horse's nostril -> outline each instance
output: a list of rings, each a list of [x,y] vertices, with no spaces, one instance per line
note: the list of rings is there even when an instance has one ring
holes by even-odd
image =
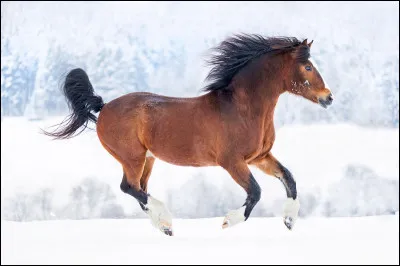
[[[331,93],[327,96],[319,98],[318,103],[319,101],[319,103],[322,107],[327,108],[327,106],[331,105],[333,101],[334,98],[333,97],[332,93]]]

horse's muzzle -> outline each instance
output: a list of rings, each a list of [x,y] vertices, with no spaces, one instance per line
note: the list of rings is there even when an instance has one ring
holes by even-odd
[[[324,108],[326,108],[330,105],[331,105],[333,101],[333,96],[331,92],[324,100],[322,97],[318,99],[318,103]]]

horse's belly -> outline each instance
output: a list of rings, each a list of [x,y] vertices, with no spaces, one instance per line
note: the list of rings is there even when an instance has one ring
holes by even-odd
[[[148,156],[152,156],[156,158],[171,164],[181,166],[189,166],[196,167],[207,166],[211,166],[216,165],[214,160],[209,156],[200,156],[183,152],[177,151],[174,152],[176,153],[171,153],[167,151],[150,150],[150,148],[148,152],[146,155]]]
[[[156,158],[175,165],[186,166],[204,166],[215,165],[215,157],[212,151],[212,143],[209,143],[208,139],[204,137],[195,137],[192,132],[184,132],[184,130],[176,131],[174,132],[165,130],[165,134],[157,134],[151,141],[147,148]]]

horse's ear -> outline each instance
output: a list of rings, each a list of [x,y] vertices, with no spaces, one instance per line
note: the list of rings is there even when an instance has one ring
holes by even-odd
[[[313,41],[313,40],[309,43],[308,44],[309,48],[311,48]]]
[[[305,39],[302,43],[302,45],[307,45],[307,39]]]

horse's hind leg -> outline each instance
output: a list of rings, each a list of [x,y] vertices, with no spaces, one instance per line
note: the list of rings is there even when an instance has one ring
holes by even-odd
[[[147,193],[147,187],[148,181],[151,174],[152,170],[155,160],[155,158],[151,156],[147,156],[142,176],[141,175],[140,184],[141,188]]]
[[[152,222],[152,224],[166,234],[172,236],[172,216],[164,204],[147,193],[147,183],[152,167],[154,160],[145,157],[146,151],[143,147],[136,147],[136,150],[142,150],[134,154],[130,152],[130,156],[120,156],[100,139],[100,141],[106,150],[123,165],[123,178],[120,187],[123,192],[132,196],[138,201],[141,207],[149,216]]]
[[[125,175],[125,170],[123,173],[123,177],[121,182],[120,187],[123,192],[128,194],[134,197],[138,202],[143,211],[147,211],[146,205],[148,200],[148,195],[144,190],[144,193],[142,193],[142,190],[138,189],[130,189],[132,188],[130,184],[128,183],[126,173]]]
[[[241,161],[234,163],[230,162],[221,164],[222,167],[229,172],[232,177],[247,193],[247,197],[245,202],[242,207],[236,210],[232,210],[225,216],[222,227],[225,228],[230,227],[239,223],[246,221],[249,217],[253,209],[257,203],[260,199],[261,195],[261,190],[256,180],[255,180],[246,163]]]
[[[163,203],[145,192],[141,186],[141,179],[143,175],[145,166],[145,157],[143,156],[139,158],[132,158],[129,160],[130,164],[123,164],[124,172],[123,179],[120,186],[122,191],[132,196],[138,200],[142,208],[149,216],[152,222],[153,226],[159,229],[166,234],[172,236],[172,215]]]
[[[155,158],[150,156],[151,157],[146,157],[146,159],[142,175],[140,179],[140,187],[146,194],[147,192],[147,186],[150,175],[152,171],[153,166],[155,161]],[[124,191],[122,188],[124,188],[129,185],[127,182],[127,180],[125,172],[123,174],[123,178],[121,184],[121,189]],[[139,204],[143,211],[147,211],[146,207],[139,201]]]

